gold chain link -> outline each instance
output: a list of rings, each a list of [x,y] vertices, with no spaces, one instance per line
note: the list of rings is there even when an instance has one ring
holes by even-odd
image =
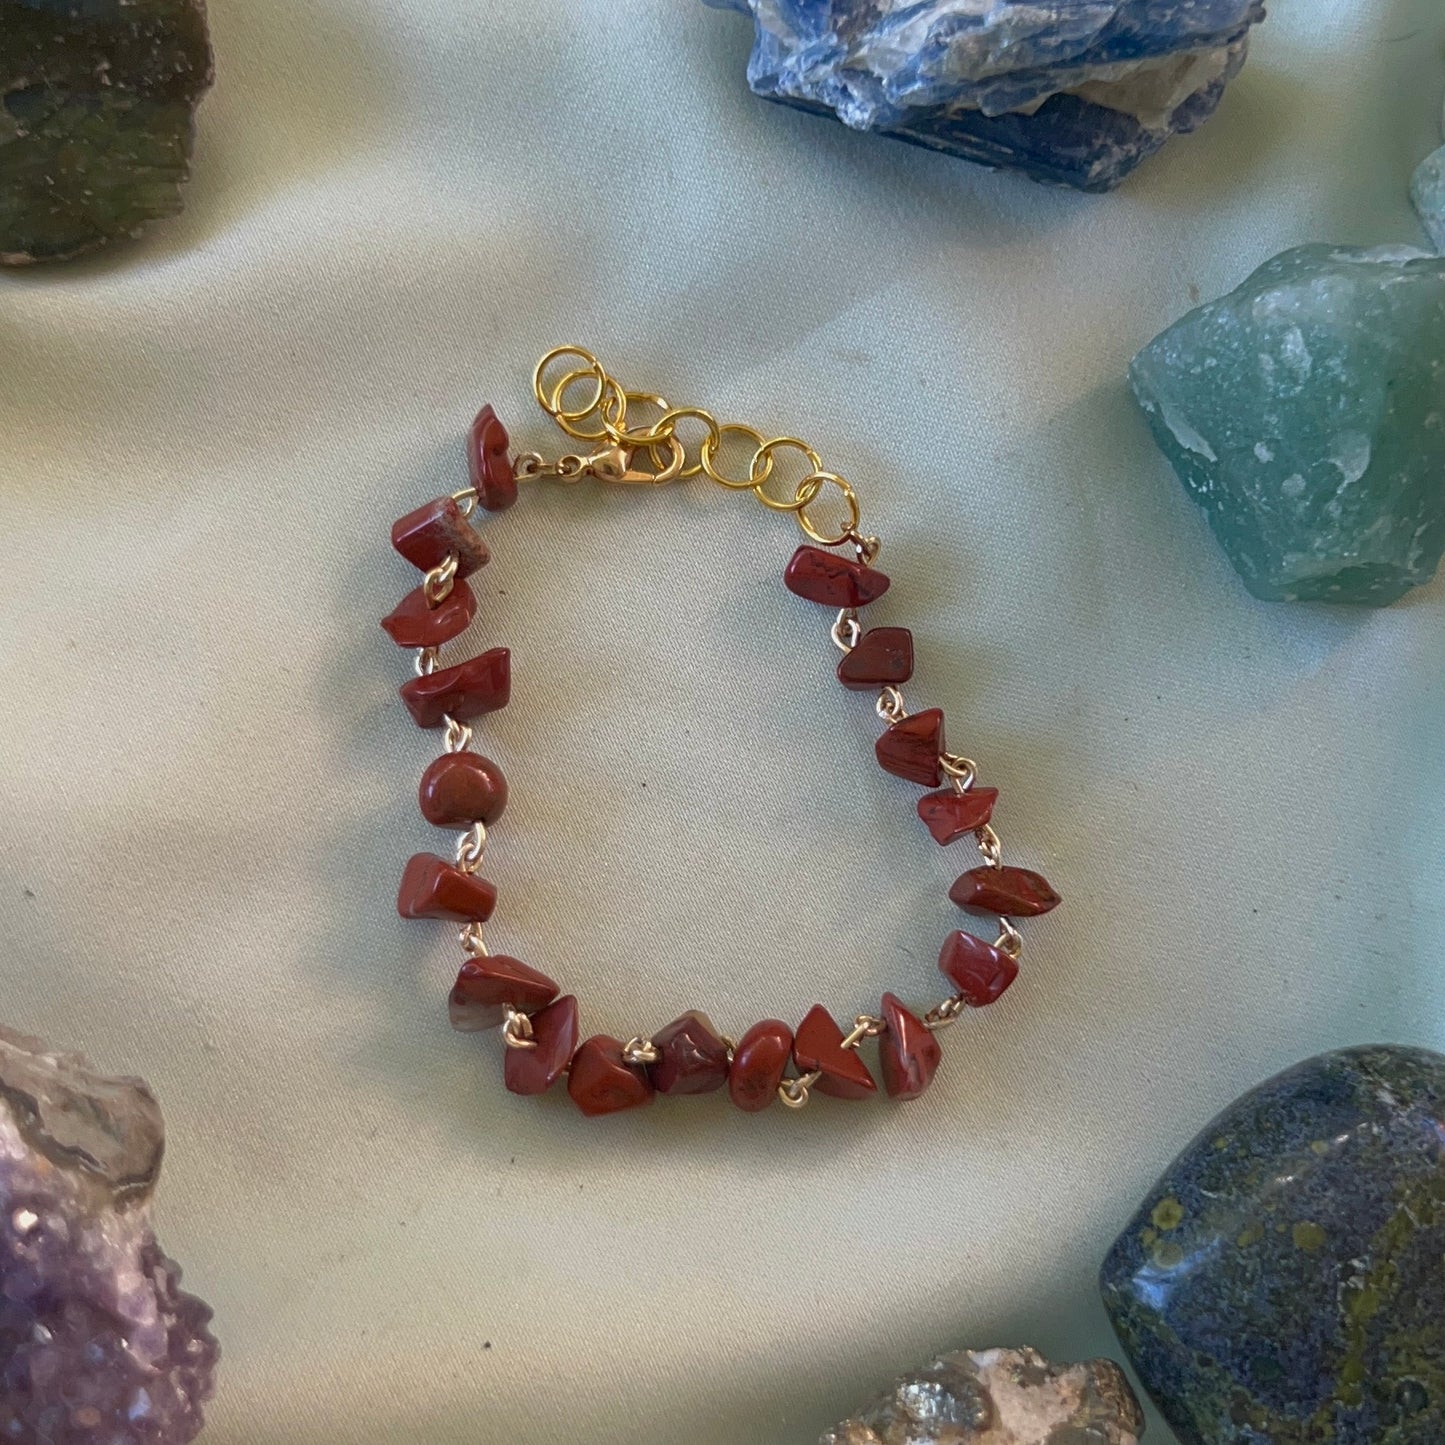
[[[629,389],[608,373],[594,354],[579,346],[555,346],[540,359],[533,373],[533,390],[539,404],[567,435],[582,440],[612,443],[630,453],[645,452],[652,461],[658,480],[704,476],[726,489],[751,492],[764,507],[793,515],[806,536],[822,546],[853,545],[862,560],[870,560],[877,550],[877,540],[862,534],[860,504],[852,485],[838,473],[825,469],[817,451],[799,438],[782,436],[769,439],[752,426],[719,420],[699,406],[673,406],[658,393]],[[776,453],[799,452],[807,472],[788,490],[767,490],[776,470]],[[729,475],[721,466],[720,455],[728,438],[742,438],[752,449],[745,476]],[[829,530],[815,510],[821,496],[830,487],[837,491],[844,518],[836,530]],[[650,422],[629,425],[629,410],[643,407],[658,413]],[[690,445],[676,434],[682,423],[690,423],[703,434]],[[681,455],[683,464],[675,470],[665,460]],[[545,470],[520,475],[547,475]]]

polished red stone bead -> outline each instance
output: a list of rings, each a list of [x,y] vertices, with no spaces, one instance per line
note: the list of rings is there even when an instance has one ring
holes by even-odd
[[[1025,917],[1047,914],[1061,902],[1061,898],[1042,875],[1030,870],[1005,865],[997,868],[984,865],[970,870],[961,875],[950,888],[949,898],[959,906],[977,911]]]
[[[428,603],[424,587],[419,587],[410,592],[392,612],[382,619],[381,626],[399,646],[410,648],[438,646],[458,636],[472,621],[475,611],[475,597],[465,580],[456,579],[446,597],[434,608]]]
[[[510,442],[507,430],[489,403],[481,408],[470,428],[467,445],[470,479],[481,506],[488,511],[501,511],[514,504],[518,496],[515,474],[509,455]]]
[[[402,699],[418,725],[426,728],[440,726],[449,715],[463,722],[506,707],[510,699],[510,651],[500,646],[460,664],[411,679],[399,689]]]
[[[728,1080],[730,1096],[736,1106],[746,1112],[759,1112],[774,1102],[792,1052],[794,1039],[791,1029],[781,1021],[769,1019],[752,1026],[737,1043]]]
[[[938,843],[946,845],[981,828],[990,822],[999,791],[993,788],[975,787],[961,794],[952,788],[925,795],[917,804],[918,814]]]
[[[547,1092],[567,1068],[576,1049],[579,1031],[577,999],[569,994],[557,1000],[531,1018],[535,1048],[507,1048],[504,1063],[504,1081],[507,1090],[520,1095],[534,1095]]]
[[[954,985],[958,993],[971,1007],[983,1007],[997,1000],[1011,985],[1019,972],[1017,961],[1001,950],[972,935],[959,931],[951,934],[945,942],[939,960],[940,970]]]
[[[478,822],[489,826],[502,816],[508,799],[508,784],[499,766],[484,756],[468,751],[441,755],[429,765],[421,777],[418,794],[420,810],[427,821],[439,826],[469,826]]]
[[[837,669],[838,680],[849,690],[867,691],[908,681],[913,674],[914,662],[912,634],[907,628],[881,627],[864,632],[855,647],[840,660]]]
[[[821,1075],[814,1087],[823,1094],[845,1099],[859,1099],[876,1092],[876,1084],[856,1050],[842,1048],[844,1034],[827,1010],[819,1004],[811,1010],[797,1029],[793,1051],[794,1063],[800,1073],[819,1071]]]
[[[568,1081],[568,1093],[584,1115],[595,1117],[651,1104],[655,1091],[644,1070],[626,1063],[622,1056],[622,1042],[609,1036],[599,1035],[585,1041],[573,1056]]]
[[[489,562],[490,554],[486,545],[465,517],[456,501],[448,496],[426,504],[401,518],[392,526],[392,544],[404,558],[423,571],[429,571],[444,562],[448,555],[455,554],[458,560],[456,577],[465,578]]]
[[[878,739],[875,748],[877,760],[886,771],[913,782],[936,787],[942,780],[940,757],[944,749],[944,716],[941,710],[934,708],[915,714],[892,726]]]
[[[727,1046],[716,1032],[707,1016],[691,1010],[652,1036],[651,1042],[659,1054],[659,1059],[648,1067],[649,1078],[658,1092],[666,1094],[701,1094],[715,1091],[727,1083],[729,1067]]]
[[[552,1002],[558,996],[559,988],[553,980],[513,958],[497,955],[464,960],[448,999],[450,1023],[454,1029],[464,1032],[475,1032],[490,1029],[501,1023],[507,1006],[530,1015]]]
[[[888,992],[882,998],[882,1015],[888,1030],[880,1037],[880,1070],[886,1092],[895,1099],[906,1100],[917,1098],[929,1087],[942,1057],[942,1050],[937,1039],[921,1020],[903,1006],[896,996]]]
[[[813,546],[803,545],[796,550],[785,569],[784,580],[789,590],[806,600],[841,609],[861,607],[881,597],[890,585],[889,577],[863,564]]]
[[[407,919],[433,918],[459,922],[486,921],[495,909],[497,890],[493,884],[480,877],[466,873],[445,859],[431,854],[419,853],[409,860],[402,876],[397,905],[400,916]]]

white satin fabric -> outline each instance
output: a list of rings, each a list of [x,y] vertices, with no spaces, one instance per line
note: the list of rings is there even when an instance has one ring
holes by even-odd
[[[1444,1047],[1445,591],[1437,584],[1382,613],[1259,604],[1247,596],[1150,441],[1122,382],[1129,356],[1195,299],[1230,288],[1267,255],[1303,240],[1418,241],[1405,186],[1438,134],[1445,26],[1436,0],[1279,0],[1218,117],[1106,198],[1051,191],[755,101],[743,86],[748,25],[689,3],[214,0],[219,82],[205,106],[187,214],[138,246],[86,264],[0,278],[0,926],[6,958],[0,1017],[153,1082],[170,1121],[163,1238],[215,1310],[226,1355],[206,1437],[214,1445],[739,1445],[803,1445],[901,1369],[947,1347],[1029,1343],[1060,1359],[1118,1352],[1093,1289],[1096,1265],[1147,1184],[1219,1106],[1315,1050],[1376,1039]],[[399,922],[392,904],[400,864],[438,836],[416,815],[414,781],[432,751],[394,696],[410,664],[376,626],[412,578],[386,542],[393,517],[461,483],[464,425],[491,398],[525,447],[560,441],[528,396],[533,359],[568,339],[596,347],[623,377],[765,429],[802,433],[857,484],[895,584],[873,619],[914,627],[920,663],[909,700],[947,708],[950,738],[1003,793],[997,820],[1010,859],[1045,870],[1067,902],[1027,929],[1026,972],[1004,1002],[951,1032],[938,1082],[922,1101],[739,1116],[717,1098],[597,1122],[502,1091],[498,1040],[452,1034],[443,1001],[458,954],[447,927]],[[836,688],[824,617],[782,591],[791,524],[698,481],[661,491],[541,487],[495,522],[472,641],[514,647],[515,702],[479,730],[514,786],[487,865],[503,892],[492,943],[555,974],[583,997],[584,1029],[627,1036],[697,1005],[734,1034],[761,1015],[870,1009],[885,986],[929,1003],[959,850],[939,851],[911,814],[916,790],[878,772],[868,702]]]

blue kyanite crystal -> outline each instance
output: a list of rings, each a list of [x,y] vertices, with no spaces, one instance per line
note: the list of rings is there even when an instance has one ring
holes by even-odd
[[[1021,170],[1039,179],[1095,191],[1111,189],[1172,135],[1192,130],[1208,118],[1245,59],[1249,28],[1265,17],[1261,0],[882,0],[706,0],[752,13],[757,33],[747,78],[758,95],[808,109],[831,111],[851,127],[887,134],[990,166]]]
[[[1183,1445],[1438,1445],[1445,1440],[1445,1056],[1421,1050],[1381,1045],[1338,1051],[1303,1062],[1238,1099],[1191,1143],[1152,1189],[1102,1265],[1104,1303],[1140,1377]]]

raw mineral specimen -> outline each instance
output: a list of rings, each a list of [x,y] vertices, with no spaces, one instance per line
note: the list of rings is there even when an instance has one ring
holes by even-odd
[[[1312,244],[1274,257],[1230,295],[1185,315],[1136,356],[1129,377],[1152,432],[1249,589],[1261,599],[1387,604],[1433,576],[1445,546],[1445,262],[1410,248],[1355,249]]]
[[[1424,1050],[1379,1045],[1321,1055],[1286,1071],[1239,1099],[1207,1127],[1165,1172],[1109,1254],[1102,1271],[1103,1301],[1139,1375],[1184,1445],[1438,1445],[1445,1437],[1445,1057]]]
[[[887,134],[993,167],[1017,168],[1037,178],[1093,191],[1110,190],[1173,135],[1194,130],[1210,116],[1245,59],[1250,28],[1265,17],[1262,0],[881,0],[706,0],[752,13],[757,34],[747,73],[750,86],[760,96],[808,109],[831,112],[850,127]]]
[[[1135,1445],[1145,1429],[1141,1410],[1120,1368],[1106,1359],[1069,1366],[1055,1366],[1031,1349],[952,1353],[899,1380],[886,1396],[824,1433],[819,1445]]]
[[[1420,164],[1413,177],[1411,191],[1413,203],[1436,251],[1445,253],[1445,147],[1442,147]]]
[[[0,265],[64,259],[114,239],[136,235],[148,222],[179,212],[193,140],[193,114],[213,75],[204,0],[0,0]]]
[[[151,1226],[150,1197],[160,1170],[164,1136],[160,1108],[143,1082],[98,1076],[81,1057],[54,1054],[38,1042],[0,1028],[0,1440],[49,1445],[167,1445],[194,1440],[203,1425],[201,1404],[210,1395],[219,1346],[206,1327],[212,1313],[204,1303],[179,1289],[180,1269],[160,1249]]]

